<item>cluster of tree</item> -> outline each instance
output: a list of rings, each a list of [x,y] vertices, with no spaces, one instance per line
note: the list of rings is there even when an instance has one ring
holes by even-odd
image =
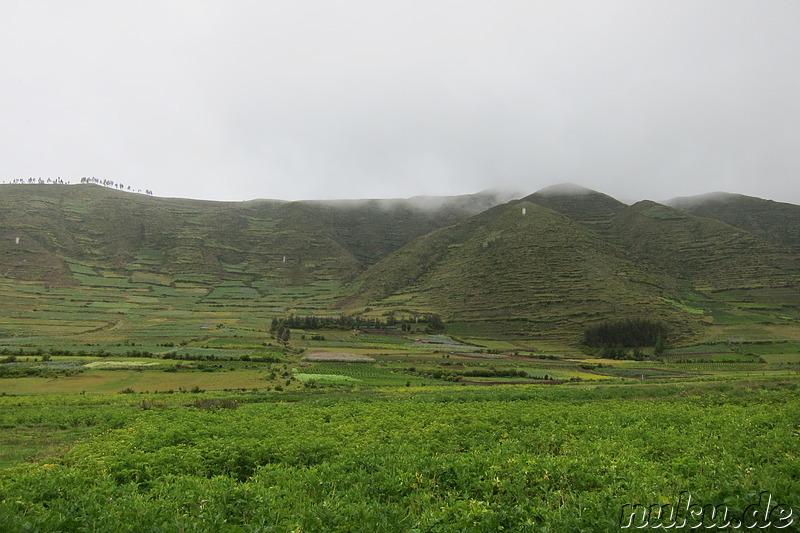
[[[118,183],[112,180],[106,179],[101,180],[97,178],[93,177],[90,178],[86,177],[82,177],[79,183],[86,184],[96,184],[115,189],[122,190],[133,191],[130,185],[126,186],[122,183]],[[148,195],[153,195],[153,190],[147,189],[143,192]],[[137,189],[135,192],[142,193],[142,189]]]
[[[60,349],[51,349],[46,353],[52,356],[67,356],[90,357],[101,357],[122,356],[134,358],[156,358],[160,356],[152,352],[143,350],[129,350],[123,353],[112,353],[101,348],[92,352],[84,350],[78,350],[76,351]],[[31,354],[35,355],[43,353],[41,349],[39,349]]]
[[[328,316],[306,315],[301,316],[292,314],[283,319],[273,319],[269,333],[273,333],[273,328],[277,323],[281,322],[291,328],[308,330],[321,329],[385,329],[387,324],[379,319],[365,319],[362,317],[345,315],[333,316]]]
[[[133,192],[143,193],[147,195],[153,195],[153,191],[149,189],[143,191],[140,189],[133,189],[130,185],[126,186],[122,183],[118,183],[112,180],[106,179],[100,179],[93,177],[82,177],[79,183],[86,184],[96,184],[111,188]],[[52,184],[67,185],[72,182],[59,178],[36,178],[30,177],[28,178],[14,178],[8,183],[13,184]]]
[[[398,327],[403,331],[410,331],[419,324],[423,324],[431,332],[440,332],[445,330],[445,325],[440,315],[433,313],[413,314],[409,317],[403,315],[399,320],[393,312],[387,315],[386,323],[388,327]]]
[[[159,358],[182,361],[235,361],[269,363],[279,363],[284,361],[278,357],[268,356],[253,356],[246,354],[236,357],[218,357],[212,354],[194,354],[174,352],[169,352],[158,356]],[[136,355],[127,355],[130,357],[136,357]],[[148,356],[143,353],[142,358]],[[156,357],[154,354],[152,357]]]
[[[667,332],[666,326],[660,322],[644,318],[627,319],[606,321],[586,327],[584,334],[584,343],[591,347],[608,347],[629,348],[645,346],[655,346],[663,351],[663,345]]]
[[[10,184],[68,184],[71,182],[66,181],[59,177],[54,179],[50,178],[42,179],[44,178],[34,178],[15,178],[11,180]]]
[[[7,356],[41,356],[43,361],[49,361],[52,356],[97,356],[102,357],[106,355],[112,355],[102,350],[95,352],[89,352],[82,350],[76,352],[71,350],[51,349],[46,352],[40,347],[30,351],[26,351],[21,347],[13,351],[7,347],[0,350],[0,355]]]
[[[423,324],[431,331],[444,331],[444,323],[439,314],[427,314],[415,315],[410,319],[403,318],[397,319],[394,314],[389,314],[385,320],[378,318],[367,318],[357,315],[320,316],[312,315],[305,315],[301,316],[291,315],[284,319],[273,319],[273,324],[281,321],[290,328],[310,330],[317,329],[359,329],[384,330],[398,327],[404,331],[411,331],[414,324]],[[269,333],[273,334],[273,325]]]
[[[418,371],[413,367],[405,371],[408,373],[416,376],[439,380],[454,382],[459,382],[462,377],[454,372],[438,369],[432,369],[425,371]]]
[[[114,353],[101,349],[94,351],[79,350],[75,351],[62,349],[52,349],[45,351],[40,348],[26,353],[22,348],[12,351],[5,347],[0,353],[0,364],[15,362],[22,356],[40,356],[42,361],[50,361],[52,356],[71,357],[103,357],[122,356],[132,358],[154,358],[185,361],[223,361],[236,360],[248,362],[279,363],[284,361],[277,357],[266,355],[261,356],[244,354],[238,357],[217,357],[212,354],[196,354],[173,352],[168,352],[159,354],[144,350],[128,350],[123,353]],[[173,343],[167,343],[172,347]]]
[[[641,361],[645,359],[645,356],[639,348],[635,348],[631,351],[620,346],[604,346],[600,352],[600,356],[606,359],[621,360],[632,360]]]
[[[270,329],[269,331],[271,336],[286,346],[290,339],[291,333],[290,329],[292,326],[284,319],[273,318],[271,322]]]

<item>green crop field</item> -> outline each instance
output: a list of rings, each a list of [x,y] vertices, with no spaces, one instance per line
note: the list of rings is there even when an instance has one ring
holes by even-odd
[[[145,523],[148,531],[513,531],[617,531],[626,505],[664,505],[688,494],[699,505],[725,506],[736,519],[766,491],[776,504],[797,512],[800,477],[796,420],[800,419],[800,387],[766,381],[747,385],[713,384],[577,388],[537,386],[532,388],[402,389],[374,394],[300,392],[282,396],[258,393],[228,394],[228,404],[206,394],[34,396],[0,398],[0,437],[4,449],[0,474],[0,516],[6,530],[54,530],[139,531]]]
[[[725,506],[731,517],[739,517],[765,493],[797,516],[800,473],[797,468],[800,376],[790,357],[799,344],[786,341],[686,346],[641,361],[601,359],[581,354],[574,347],[547,345],[547,352],[532,350],[534,344],[471,337],[469,344],[451,335],[399,330],[293,329],[288,343],[281,344],[255,316],[239,317],[197,303],[199,308],[139,308],[113,324],[79,334],[6,339],[0,348],[0,521],[8,531],[144,531],[210,531],[612,531],[630,518],[629,506],[668,505],[688,496],[701,505]],[[336,361],[305,359],[309,353],[332,354]]]

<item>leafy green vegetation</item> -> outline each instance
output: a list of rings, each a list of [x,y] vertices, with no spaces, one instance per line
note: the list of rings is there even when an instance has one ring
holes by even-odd
[[[355,531],[432,529],[441,531],[548,530],[616,531],[623,504],[673,502],[682,491],[690,491],[697,501],[726,505],[741,513],[760,491],[769,491],[775,501],[793,505],[800,488],[795,457],[799,452],[793,421],[800,417],[798,390],[765,383],[756,387],[638,387],[619,389],[482,389],[399,393],[384,397],[296,397],[291,403],[253,402],[258,397],[235,396],[238,409],[226,409],[209,399],[200,410],[179,397],[113,398],[105,405],[63,405],[61,398],[13,400],[18,407],[2,410],[17,425],[33,423],[31,408],[47,406],[52,415],[38,423],[55,423],[55,412],[74,422],[100,421],[105,431],[95,431],[77,442],[65,454],[0,470],[0,515],[8,529],[66,530],[88,527],[103,531],[129,530],[133,524],[148,524],[149,529]]]

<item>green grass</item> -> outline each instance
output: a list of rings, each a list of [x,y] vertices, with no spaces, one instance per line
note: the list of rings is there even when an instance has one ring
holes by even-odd
[[[390,387],[419,386],[434,383],[434,380],[409,375],[404,372],[401,365],[384,365],[369,363],[313,363],[309,366],[301,369],[300,373],[311,372],[317,375],[336,376],[343,376],[349,379],[356,380],[361,386],[370,387]]]
[[[16,427],[0,427],[0,470],[18,464],[26,462],[40,462],[62,454],[74,443],[91,435],[97,431],[93,428],[78,427],[74,428],[61,428],[37,426],[18,426]]]
[[[680,309],[696,315],[701,315],[705,314],[705,310],[696,308],[683,303],[665,298],[660,298],[660,299]]]
[[[293,374],[295,379],[304,383],[349,383],[362,381],[360,379],[349,376],[338,374],[313,374],[296,372]]]
[[[682,372],[677,372],[673,370],[668,370],[659,368],[645,367],[639,367],[626,366],[622,367],[605,367],[597,369],[597,372],[607,376],[628,378],[637,379],[650,379],[673,378],[685,378],[686,374]]]
[[[77,273],[74,275],[78,282],[85,286],[96,287],[134,288],[144,288],[140,284],[132,283],[128,278],[116,277],[89,276]]]
[[[29,377],[0,380],[0,392],[13,395],[48,394],[54,393],[79,394],[115,394],[130,388],[135,392],[161,392],[197,389],[212,391],[222,391],[226,389],[255,389],[265,390],[278,385],[289,387],[282,378],[269,379],[269,372],[265,369],[239,369],[232,371],[226,368],[205,372],[198,363],[192,363],[193,370],[183,370],[176,372],[165,372],[164,368],[175,365],[168,365],[131,370],[126,367],[121,369],[102,368],[89,370],[72,376],[54,378],[48,377]]]

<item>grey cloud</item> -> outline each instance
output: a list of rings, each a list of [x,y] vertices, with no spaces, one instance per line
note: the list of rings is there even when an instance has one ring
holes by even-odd
[[[570,181],[628,200],[659,199],[724,190],[800,203],[798,142],[800,138],[800,70],[800,35],[792,25],[800,13],[800,5],[792,1],[548,2],[413,1],[387,6],[379,2],[143,2],[122,7],[109,2],[25,3],[0,8],[0,82],[4,88],[0,129],[0,179],[31,176],[108,177],[154,189],[157,194],[231,200],[266,197],[287,199],[389,197],[472,193],[495,186],[530,192],[554,183]]]

